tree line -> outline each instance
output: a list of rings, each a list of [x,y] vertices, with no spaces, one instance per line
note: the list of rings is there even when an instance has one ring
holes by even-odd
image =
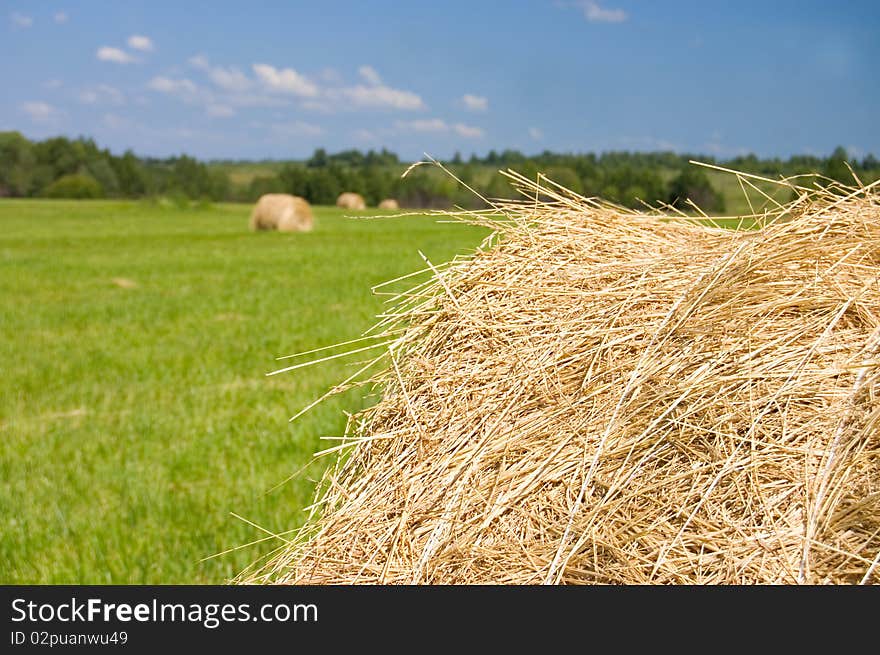
[[[598,196],[629,207],[666,203],[682,207],[688,197],[706,211],[724,211],[723,197],[703,170],[688,163],[689,159],[721,164],[732,169],[773,177],[819,173],[830,179],[852,184],[853,172],[864,181],[880,178],[880,162],[872,155],[852,159],[842,147],[825,157],[799,155],[784,159],[749,155],[718,162],[712,157],[666,152],[555,153],[548,151],[529,156],[514,150],[492,151],[464,159],[459,153],[444,163],[463,184],[434,167],[419,167],[404,179],[400,177],[407,164],[388,150],[362,152],[354,149],[331,153],[319,148],[305,161],[268,162],[200,161],[186,155],[164,158],[139,157],[129,150],[117,156],[88,138],[55,137],[33,142],[17,132],[0,132],[0,196],[64,198],[134,198],[164,196],[196,200],[253,202],[265,192],[293,193],[319,205],[333,204],[341,191],[359,192],[372,207],[385,198],[395,198],[404,207],[422,208],[479,207],[482,203],[464,184],[478,190],[489,199],[515,197],[509,182],[496,171],[509,168],[533,179],[539,172],[563,186],[585,196]],[[232,173],[247,168],[252,173],[243,177]]]
[[[33,142],[17,132],[0,132],[0,196],[66,198],[135,198],[151,196],[179,194],[192,199],[203,198],[222,200],[229,196],[231,188],[227,175],[185,155],[164,159],[141,158],[130,151],[115,156],[107,149],[100,149],[92,139],[55,137]]]

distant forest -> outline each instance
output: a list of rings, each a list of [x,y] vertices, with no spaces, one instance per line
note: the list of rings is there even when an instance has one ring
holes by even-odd
[[[386,198],[396,198],[402,207],[419,208],[480,207],[480,199],[435,167],[421,167],[402,180],[401,174],[408,164],[392,152],[348,150],[332,154],[318,148],[307,161],[203,161],[184,155],[161,159],[137,156],[129,150],[119,156],[99,147],[92,139],[57,137],[33,142],[18,132],[0,132],[0,197],[95,198],[137,198],[162,196],[182,200],[253,202],[263,193],[282,192],[302,196],[313,204],[332,205],[341,191],[360,192],[371,207]],[[704,170],[687,163],[690,158],[772,178],[818,173],[828,179],[853,184],[853,172],[865,183],[880,178],[880,161],[872,155],[853,159],[841,146],[826,157],[799,155],[785,159],[742,156],[720,161],[712,157],[668,152],[615,152],[576,154],[545,152],[530,157],[512,149],[464,159],[459,153],[443,163],[464,182],[491,198],[514,197],[510,184],[496,171],[510,168],[532,178],[539,172],[579,194],[601,197],[632,208],[660,202],[682,207],[688,197],[706,211],[724,211],[724,196]]]

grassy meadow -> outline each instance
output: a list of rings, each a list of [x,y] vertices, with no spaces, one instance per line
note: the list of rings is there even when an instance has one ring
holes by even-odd
[[[357,356],[269,378],[263,374],[280,366],[274,358],[354,338],[371,325],[381,305],[369,286],[423,267],[417,249],[439,263],[478,244],[484,232],[423,217],[353,221],[334,208],[316,208],[316,229],[309,234],[248,233],[248,205],[181,208],[146,202],[3,200],[0,207],[0,583],[218,583],[227,580],[274,545],[270,541],[201,562],[205,557],[266,536],[230,512],[272,531],[285,531],[300,523],[320,469],[315,465],[293,480],[273,490],[327,444],[318,437],[342,434],[346,411],[356,411],[370,401],[358,390],[330,400],[292,424],[287,419],[348,374]]]

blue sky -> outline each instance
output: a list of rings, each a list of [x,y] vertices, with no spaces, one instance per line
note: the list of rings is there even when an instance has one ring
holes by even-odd
[[[880,106],[880,2],[554,0],[409,2],[379,0],[303,2],[173,2],[17,0],[0,2],[0,57],[4,77],[0,129],[16,129],[35,139],[55,134],[88,135],[117,152],[130,147],[140,154],[163,156],[184,152],[207,158],[298,158],[321,146],[330,149],[387,147],[408,158],[515,148],[530,153],[541,151],[672,150],[728,157],[751,151],[760,155],[825,154],[842,144],[855,156],[880,153],[877,111]]]

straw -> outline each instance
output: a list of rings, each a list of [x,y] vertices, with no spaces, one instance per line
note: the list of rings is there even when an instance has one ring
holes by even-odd
[[[307,525],[270,557],[238,577],[246,583],[539,584],[852,584],[880,582],[880,205],[875,187],[806,191],[789,207],[771,203],[754,211],[762,230],[725,230],[700,224],[688,216],[641,213],[574,195],[540,177],[535,182],[509,172],[524,200],[496,202],[491,211],[460,213],[455,218],[493,227],[494,233],[473,255],[438,267],[425,260],[433,279],[395,297],[373,336],[393,335],[389,365],[369,381],[383,393],[379,403],[355,416],[318,489]]]

